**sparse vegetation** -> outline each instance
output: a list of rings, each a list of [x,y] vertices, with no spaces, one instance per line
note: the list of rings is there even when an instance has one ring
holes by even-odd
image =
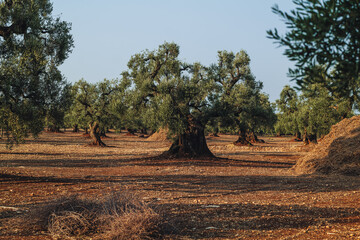
[[[114,193],[100,199],[89,199],[78,196],[63,197],[35,208],[30,212],[26,222],[31,224],[33,229],[47,232],[55,239],[116,239],[120,240],[135,239],[133,240],[150,239],[157,236],[160,231],[159,226],[163,225],[161,217],[153,208],[138,199],[140,198],[128,192],[122,192],[118,193]]]

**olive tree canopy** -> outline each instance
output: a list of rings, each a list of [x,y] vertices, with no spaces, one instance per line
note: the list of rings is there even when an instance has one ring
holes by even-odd
[[[67,85],[58,68],[68,56],[73,46],[73,40],[70,34],[70,24],[52,16],[52,5],[49,0],[5,0],[0,2],[0,112],[0,125],[5,131],[11,143],[18,143],[30,132],[35,135],[43,129],[46,112],[56,99],[59,99],[58,95]]]
[[[286,47],[285,54],[289,59],[296,62],[296,69],[290,71],[290,75],[292,75],[300,87],[304,88],[315,83],[325,83],[325,87],[334,95],[349,100],[348,112],[350,113],[355,103],[359,101],[360,97],[360,0],[292,0],[297,7],[289,13],[281,11],[277,6],[273,7],[273,12],[281,17],[289,30],[283,36],[278,33],[277,29],[268,31],[268,37],[275,40],[279,45]],[[324,73],[317,70],[319,66],[325,69],[326,78],[317,76]],[[305,76],[312,76],[306,79]]]

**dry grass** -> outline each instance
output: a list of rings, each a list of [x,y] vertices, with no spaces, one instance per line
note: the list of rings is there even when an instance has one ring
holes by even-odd
[[[359,146],[360,142],[360,116],[356,116],[349,119],[345,119],[332,127],[330,133],[324,137],[320,143],[310,152],[297,162],[294,168],[297,173],[302,174],[320,173],[327,174],[360,175],[360,150]]]
[[[49,235],[56,239],[115,239],[119,240],[124,239],[150,239],[157,234],[161,219],[160,215],[153,210],[150,206],[139,200],[139,198],[129,193],[114,193],[102,199],[87,199],[76,196],[64,197],[56,200],[34,209],[29,213],[29,217],[22,223],[23,227],[26,224],[34,230],[48,231]]]
[[[166,129],[160,129],[160,130],[154,133],[146,139],[149,141],[169,141],[168,134],[169,131]]]

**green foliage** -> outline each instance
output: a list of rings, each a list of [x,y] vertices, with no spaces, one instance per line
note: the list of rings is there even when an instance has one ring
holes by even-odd
[[[218,54],[218,64],[210,66],[210,76],[215,79],[219,90],[215,92],[218,96],[214,97],[213,105],[215,110],[221,117],[219,118],[221,127],[227,127],[231,126],[235,128],[239,131],[250,132],[263,131],[273,127],[276,117],[268,99],[267,95],[261,92],[263,86],[260,81],[256,81],[250,70],[250,58],[245,51],[241,51],[235,54],[233,52],[221,51]]]
[[[319,137],[323,136],[329,133],[331,126],[335,124],[340,121],[342,117],[343,109],[339,109],[338,105],[326,88],[323,87],[319,84],[314,84],[309,86],[308,90],[300,97],[300,101],[298,117],[298,125],[301,132],[304,133],[305,130],[309,134],[315,135]]]
[[[82,79],[75,83],[72,89],[73,102],[69,111],[66,116],[67,123],[73,126],[76,124],[80,127],[84,128],[88,128],[89,124],[96,121],[99,125],[103,134],[104,134],[107,129],[113,126],[117,126],[120,127],[121,117],[126,110],[125,99],[125,91],[128,87],[128,84],[124,81],[120,82],[117,80],[109,80],[105,79],[97,84],[91,84]]]
[[[44,125],[43,118],[38,118],[36,114],[43,114],[38,109],[34,107],[30,104],[24,103],[19,110],[21,111],[22,115],[20,116],[9,109],[4,108],[0,108],[0,117],[1,127],[5,130],[5,134],[7,138],[7,147],[11,149],[14,144],[18,144],[23,142],[25,137],[27,137],[29,133],[36,137],[37,135],[43,128],[42,126]]]
[[[175,43],[165,43],[154,51],[145,51],[132,57],[128,65],[129,71],[123,73],[123,78],[133,82],[132,103],[131,111],[138,111],[142,123],[155,130],[161,127],[169,129],[172,135],[179,136],[189,130],[191,126],[197,125],[203,127],[209,124],[210,131],[217,132],[219,128],[233,127],[238,128],[244,128],[250,131],[262,131],[272,128],[276,118],[267,96],[261,92],[262,83],[255,80],[250,70],[250,58],[244,50],[234,54],[233,52],[219,51],[217,64],[213,64],[209,67],[204,67],[200,63],[188,64],[178,60],[179,48]]]
[[[298,98],[296,91],[292,88],[288,86],[285,86],[280,95],[280,99],[276,101],[279,113],[278,116],[278,120],[275,126],[275,130],[280,133],[289,134],[295,134],[299,132],[304,135],[309,134],[319,137],[326,135],[329,131],[332,125],[333,125],[340,121],[343,115],[346,110],[347,102],[339,102],[331,95],[327,89],[320,84],[310,85]]]
[[[194,118],[205,124],[207,120],[209,108],[208,99],[209,94],[214,90],[214,82],[210,79],[206,77],[206,69],[198,63],[190,65],[182,62],[178,59],[179,51],[179,47],[173,43],[165,43],[154,51],[145,51],[132,57],[128,63],[129,71],[122,74],[123,78],[132,81],[134,85],[134,90],[133,95],[135,106],[142,106],[145,110],[145,115],[150,117],[150,126],[156,126],[167,127],[171,133],[176,135],[184,133],[188,127],[190,119]],[[156,120],[157,124],[153,124]]]
[[[306,88],[310,85],[316,83],[321,83],[335,96],[344,100],[348,99],[347,113],[350,113],[354,105],[360,98],[360,53],[360,0],[292,0],[298,6],[289,13],[283,12],[276,5],[273,9],[273,12],[281,17],[285,22],[289,31],[282,37],[276,29],[268,31],[269,38],[273,39],[282,46],[286,47],[285,54],[289,59],[296,62],[296,70],[290,71],[290,75],[294,77],[301,88]],[[325,74],[326,78],[317,76],[321,75]],[[320,65],[323,71],[318,71]]]
[[[51,105],[53,106],[57,97],[58,90],[66,88],[66,84],[57,67],[68,57],[74,42],[69,32],[71,28],[69,24],[51,16],[52,8],[52,4],[46,0],[28,0],[24,1],[16,0],[6,0],[0,2],[0,108],[5,117],[1,118],[1,125],[6,131],[8,137],[9,143],[19,143],[29,132],[35,135],[41,131],[44,125],[44,118]]]
[[[71,89],[72,88],[71,84],[65,84],[64,86],[58,85],[53,87],[50,100],[46,107],[46,114],[45,123],[47,127],[49,130],[59,132],[61,127],[65,127],[65,115],[68,110],[69,110],[73,100],[72,98]]]
[[[299,104],[300,104],[298,96],[295,90],[289,86],[287,84],[283,89],[280,94],[280,99],[276,101],[277,108],[279,112],[278,115],[278,120],[275,125],[275,130],[277,133],[288,134],[295,134],[300,131],[297,122],[297,113],[299,109]]]
[[[76,124],[83,128],[87,128],[89,123],[91,120],[91,116],[87,113],[89,106],[93,105],[95,101],[96,96],[95,95],[95,86],[86,82],[82,79],[73,85],[71,93],[72,94],[73,102],[68,113],[65,115],[67,125],[73,126]]]

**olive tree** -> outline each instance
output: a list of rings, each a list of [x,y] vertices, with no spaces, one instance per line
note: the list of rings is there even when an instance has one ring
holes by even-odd
[[[73,40],[70,34],[70,24],[52,16],[52,4],[47,0],[4,0],[0,2],[0,96],[1,126],[5,129],[7,137],[10,143],[19,143],[30,132],[35,136],[43,129],[46,112],[46,107],[50,105],[56,91],[51,91],[56,88],[66,87],[66,82],[59,72],[58,68],[68,56],[73,46]]]
[[[277,135],[284,134],[293,134],[298,141],[302,138],[297,122],[297,116],[300,102],[299,97],[295,89],[287,85],[282,89],[280,95],[280,99],[276,100],[276,104],[278,112],[278,117],[277,121],[275,125],[275,131],[279,134]]]
[[[305,144],[313,143],[317,143],[317,139],[327,134],[330,130],[331,126],[340,121],[344,113],[347,112],[347,102],[340,102],[332,96],[328,90],[321,84],[313,84],[308,86],[307,90],[302,90],[300,97],[295,90],[289,86],[285,86],[280,95],[280,99],[276,101],[278,110],[278,120],[275,126],[276,130],[282,133],[296,135],[298,140],[303,140]]]
[[[234,127],[239,132],[239,137],[235,144],[242,145],[251,145],[251,142],[256,142],[260,141],[257,137],[255,133],[261,129],[271,128],[275,121],[275,115],[268,99],[267,95],[261,92],[263,86],[260,81],[256,81],[250,69],[250,56],[243,50],[235,54],[233,52],[221,51],[218,52],[218,64],[213,64],[210,68],[210,75],[214,80],[220,90],[216,92],[215,98],[218,101],[213,101],[217,107],[217,113],[220,117],[220,124],[225,127],[230,126]]]
[[[208,147],[205,139],[204,130],[207,120],[207,114],[209,106],[207,98],[214,88],[213,81],[206,77],[206,73],[205,68],[198,63],[192,64],[186,64],[178,59],[179,51],[179,47],[173,43],[165,43],[154,51],[147,51],[134,55],[130,60],[128,64],[129,70],[123,73],[123,77],[130,80],[133,83],[135,91],[135,97],[139,99],[139,103],[152,101],[151,106],[156,106],[157,110],[155,113],[161,123],[162,127],[167,127],[172,134],[176,136],[167,154],[177,156],[202,156],[211,157],[213,156]]]
[[[296,8],[288,13],[280,10],[278,6],[273,7],[273,12],[281,17],[289,30],[283,35],[279,34],[277,29],[267,31],[269,38],[273,39],[281,46],[287,47],[284,53],[291,61],[296,63],[296,69],[290,71],[290,75],[294,77],[300,87],[305,88],[315,83],[321,83],[335,96],[344,100],[348,100],[347,113],[342,117],[348,117],[356,103],[360,100],[360,0],[293,0]],[[324,71],[318,71],[318,66],[324,67]],[[326,78],[317,76],[324,73]],[[307,79],[306,76],[312,76]]]
[[[89,83],[82,79],[74,84],[73,89],[73,103],[68,114],[67,119],[73,124],[81,125],[84,128],[89,128],[89,132],[92,139],[92,145],[97,146],[107,146],[100,138],[104,137],[108,128],[115,125],[117,121],[120,121],[121,114],[123,111],[124,100],[123,95],[128,86],[124,81],[120,82],[117,80],[109,80],[105,79],[99,83],[93,84]]]
[[[129,70],[123,73],[123,78],[131,81],[134,88],[134,94],[135,102],[139,104],[145,104],[152,110],[147,113],[151,113],[161,127],[169,129],[170,134],[174,136],[174,140],[172,145],[167,153],[172,156],[201,157],[214,157],[206,143],[204,130],[209,121],[216,118],[222,118],[223,115],[233,111],[235,102],[227,100],[229,95],[235,95],[240,82],[248,79],[248,76],[252,76],[249,69],[249,60],[247,54],[243,51],[235,54],[230,52],[222,51],[218,52],[218,62],[208,67],[204,67],[200,63],[188,64],[183,62],[178,59],[179,53],[179,46],[173,43],[165,43],[156,50],[152,51],[147,50],[133,56],[128,63]]]
[[[317,139],[329,133],[331,126],[339,122],[344,114],[345,113],[349,116],[351,116],[347,109],[346,110],[348,102],[339,102],[331,95],[327,89],[320,84],[313,84],[309,85],[307,91],[303,91],[299,99],[299,109],[297,115],[297,122],[299,130],[303,133],[303,140],[305,144],[313,143],[317,143]]]

